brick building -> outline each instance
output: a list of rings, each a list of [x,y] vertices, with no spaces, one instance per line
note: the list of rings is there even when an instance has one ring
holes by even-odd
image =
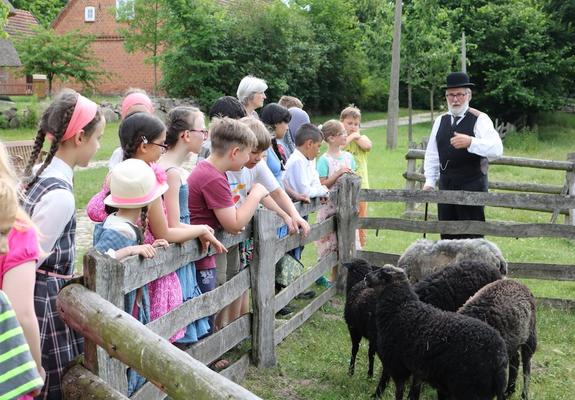
[[[124,49],[124,41],[117,29],[123,25],[116,18],[117,7],[122,5],[127,0],[70,0],[52,23],[54,30],[60,34],[78,29],[82,33],[96,35],[92,47],[93,54],[100,62],[101,67],[110,74],[109,80],[103,79],[96,86],[97,92],[105,94],[120,94],[130,87],[138,87],[152,93],[154,81],[153,65],[144,62],[145,54],[141,53],[127,53]],[[158,72],[158,81],[161,77],[160,71]],[[57,82],[54,87],[59,87]]]
[[[2,0],[9,10],[8,18],[4,30],[9,35],[7,39],[0,39],[0,95],[4,94],[11,95],[23,95],[32,93],[32,77],[19,74],[21,67],[21,62],[17,52],[13,44],[13,39],[23,35],[29,35],[33,34],[33,28],[38,25],[38,22],[30,12],[14,8],[8,0]]]

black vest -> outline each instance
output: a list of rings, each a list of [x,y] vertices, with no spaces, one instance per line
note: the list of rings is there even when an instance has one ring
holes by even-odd
[[[477,155],[469,152],[465,149],[455,149],[450,143],[450,139],[452,138],[455,131],[474,137],[474,128],[478,117],[472,113],[468,111],[453,130],[451,120],[451,115],[447,114],[442,117],[440,125],[436,135],[436,140],[440,163],[440,174],[468,175],[474,175],[482,172],[481,166],[483,157]]]

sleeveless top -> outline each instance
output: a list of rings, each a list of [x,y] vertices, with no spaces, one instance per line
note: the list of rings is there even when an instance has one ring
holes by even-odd
[[[74,214],[55,243],[48,256],[38,268],[50,272],[63,275],[72,275],[74,271],[75,251],[75,245],[74,241],[76,228],[76,216]],[[46,193],[58,189],[64,189],[73,192],[71,185],[60,179],[52,177],[46,178],[39,178],[28,191],[23,206],[28,215],[33,216],[36,205]]]

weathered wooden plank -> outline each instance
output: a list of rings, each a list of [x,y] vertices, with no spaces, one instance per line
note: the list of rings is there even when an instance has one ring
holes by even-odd
[[[129,399],[122,394],[115,390],[99,377],[81,365],[75,365],[67,371],[62,380],[62,386],[63,398],[66,400],[127,400]]]
[[[569,299],[547,298],[543,298],[537,297],[536,300],[537,307],[548,307],[563,310],[571,311],[575,310],[575,301]]]
[[[220,372],[221,375],[234,382],[240,384],[244,379],[248,368],[250,364],[250,358],[249,354],[245,354],[239,359],[227,368]]]
[[[315,280],[331,269],[331,268],[338,263],[337,254],[331,253],[318,262],[318,263],[296,279],[293,283],[279,292],[275,297],[275,311],[276,313],[285,306],[298,294],[315,282]]]
[[[282,342],[285,338],[312,316],[317,310],[336,294],[336,287],[331,287],[317,297],[304,308],[297,313],[290,319],[275,329],[274,340],[275,346]]]
[[[575,198],[575,171],[572,170],[566,173],[566,184],[568,188],[568,193],[571,198]],[[575,208],[571,208],[568,215],[565,220],[565,223],[571,225],[575,225]],[[567,157],[568,161],[575,163],[575,152],[573,153],[569,153]]]
[[[469,205],[504,206],[517,208],[524,207],[531,207],[567,209],[575,207],[575,198],[571,198],[566,196],[525,193],[496,193],[460,191],[425,191],[421,190],[417,191],[395,190],[370,190],[363,192],[363,199],[367,201],[380,202],[408,202],[413,201],[423,203],[427,202],[432,203],[437,203]]]
[[[358,200],[361,183],[361,179],[356,175],[347,174],[339,179],[339,187],[337,192],[336,227],[337,240],[339,264],[335,285],[337,291],[340,295],[345,292],[347,269],[341,267],[341,263],[349,261],[354,257],[356,250],[356,234],[358,219],[359,205]]]
[[[130,400],[163,400],[167,398],[167,395],[151,382],[146,382],[143,386],[130,397]]]
[[[294,203],[295,206],[297,210],[301,216],[305,216],[317,211],[317,210],[323,206],[321,202],[320,198],[311,198],[310,203],[298,202]]]
[[[250,337],[251,317],[249,313],[232,322],[220,330],[191,346],[186,352],[195,359],[205,364],[209,364],[234,347],[245,339]]]
[[[575,226],[566,225],[548,224],[496,223],[492,222],[472,221],[422,221],[406,220],[394,218],[359,218],[359,227],[369,229],[385,229],[424,233],[473,234],[493,235],[493,236],[522,238],[533,237],[558,237],[562,238],[575,239]]]
[[[550,280],[569,281],[575,280],[575,265],[544,264],[542,263],[508,263],[508,271],[509,277],[530,278]]]
[[[103,298],[111,303],[120,310],[124,310],[124,294],[122,290],[122,283],[124,276],[124,268],[122,264],[111,257],[102,255],[94,249],[90,249],[84,257],[84,283],[88,289],[93,291]],[[127,385],[126,368],[121,362],[108,356],[105,351],[87,338],[85,342],[85,366],[119,392],[126,394],[128,387]]]
[[[237,298],[250,287],[250,269],[246,268],[224,284],[214,290],[197,297],[186,302],[171,311],[167,314],[147,324],[146,327],[152,331],[165,339],[169,338],[176,332],[193,321],[214,314]]]
[[[157,253],[153,258],[143,259],[137,256],[133,256],[125,259],[122,263],[124,266],[124,273],[123,288],[125,294],[144,285],[160,277],[175,271],[187,263],[204,257],[209,254],[215,253],[211,247],[209,252],[200,252],[199,243],[196,239],[180,244],[172,244],[166,249],[161,248],[157,249]],[[228,248],[252,236],[251,223],[239,235],[232,235],[223,231],[216,232],[216,237]]]
[[[552,194],[560,194],[563,188],[559,185],[551,185],[530,183],[514,182],[505,182],[493,181],[489,180],[488,185],[489,189],[503,190],[525,192],[530,192]],[[407,182],[425,182],[425,174],[408,172],[404,172],[403,175]],[[415,187],[411,188],[406,186],[406,190],[415,190]]]
[[[252,356],[255,365],[260,368],[265,368],[274,366],[276,362],[276,356],[274,342],[274,317],[275,263],[283,254],[282,247],[278,246],[277,229],[273,222],[273,212],[259,209],[256,213],[254,220],[254,256],[251,265],[251,279],[253,314],[252,341]]]
[[[277,242],[278,249],[278,253],[280,257],[288,251],[296,247],[311,243],[328,234],[335,231],[336,223],[336,218],[333,216],[319,223],[311,225],[311,230],[307,237],[304,238],[299,235],[292,235],[284,237]]]
[[[359,250],[356,254],[357,257],[364,259],[373,265],[380,266],[387,264],[397,265],[397,261],[399,260],[400,255],[387,253],[383,253],[371,251]]]
[[[245,389],[221,376],[177,348],[167,341],[145,328],[135,319],[102,298],[97,294],[76,283],[63,288],[58,295],[58,312],[65,323],[102,347],[113,357],[132,367],[147,379],[155,383],[174,400],[196,398],[223,399],[260,399]]]
[[[514,278],[530,278],[550,280],[570,281],[575,279],[575,265],[548,264],[544,263],[508,263],[508,276]],[[380,266],[386,264],[397,265],[400,255],[394,254],[374,252],[372,251],[358,251],[356,256],[365,259],[372,264]]]
[[[563,161],[545,160],[529,158],[504,156],[494,160],[490,161],[490,165],[502,165],[517,166],[533,168],[568,171],[571,171],[575,169],[575,165],[571,162],[567,161]],[[405,157],[407,159],[413,158],[418,159],[424,159],[425,154],[425,150],[409,149]]]

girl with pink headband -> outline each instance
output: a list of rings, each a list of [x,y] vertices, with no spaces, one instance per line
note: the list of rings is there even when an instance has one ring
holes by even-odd
[[[64,369],[71,361],[83,351],[83,339],[60,320],[56,306],[56,300],[58,292],[74,274],[76,220],[75,215],[76,209],[73,188],[73,171],[75,166],[86,166],[100,146],[99,141],[104,132],[105,120],[97,104],[72,90],[63,90],[43,113],[35,140],[34,148],[25,172],[27,179],[25,186],[24,208],[39,231],[39,243],[43,253],[36,265],[36,282],[34,290],[34,305],[39,324],[42,355],[42,365],[46,373],[46,381],[39,398],[44,399],[62,399],[61,380]],[[32,169],[47,137],[51,142],[48,154],[41,166],[32,173]]]

